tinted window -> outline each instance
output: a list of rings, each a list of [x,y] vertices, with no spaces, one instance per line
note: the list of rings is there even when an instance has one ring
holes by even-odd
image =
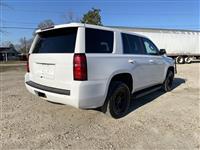
[[[141,38],[134,35],[126,34],[122,33],[123,49],[124,53],[127,54],[144,54],[145,52],[142,46],[142,44],[140,39]]]
[[[96,29],[86,28],[86,53],[112,53],[113,49],[113,39],[114,33],[111,31],[100,30]]]
[[[146,52],[147,54],[154,55],[158,55],[158,51],[157,47],[153,44],[154,43],[149,40],[145,38],[143,38],[144,48],[145,46]]]
[[[38,34],[38,39],[34,48],[33,53],[73,53],[75,48],[76,36],[77,32],[77,28],[65,28],[63,29],[58,29],[46,31],[42,32]]]

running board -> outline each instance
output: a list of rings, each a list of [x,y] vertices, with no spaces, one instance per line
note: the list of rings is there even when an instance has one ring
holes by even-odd
[[[157,86],[150,87],[146,89],[144,89],[140,91],[133,93],[133,98],[137,98],[136,99],[147,95],[154,92],[159,90],[160,88],[161,90],[162,85],[155,85]]]

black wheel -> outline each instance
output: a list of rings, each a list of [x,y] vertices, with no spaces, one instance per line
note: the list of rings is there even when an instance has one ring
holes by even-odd
[[[183,56],[179,56],[176,58],[176,62],[179,64],[184,64],[185,62],[185,60]]]
[[[163,90],[166,92],[173,90],[172,89],[174,77],[174,72],[170,70],[168,70],[165,81],[164,80],[163,86]]]
[[[130,91],[127,85],[122,82],[115,81],[111,83],[104,106],[102,107],[102,111],[116,119],[119,118],[120,118],[126,115],[129,109],[130,103]]]

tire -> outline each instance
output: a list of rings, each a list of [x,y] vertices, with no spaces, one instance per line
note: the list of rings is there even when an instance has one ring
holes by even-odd
[[[108,115],[116,119],[120,118],[126,115],[127,114],[129,109],[131,96],[130,91],[128,87],[125,83],[116,81],[112,81],[110,86],[108,92],[106,100],[103,107],[102,106],[102,111]]]
[[[168,92],[172,90],[174,77],[174,72],[172,70],[168,70],[165,80],[163,84],[162,89],[166,92]]]
[[[185,63],[190,64],[192,60],[192,57],[189,57],[189,56],[185,58]]]
[[[179,56],[176,58],[176,62],[179,64],[184,64],[185,62],[185,60],[183,56]]]

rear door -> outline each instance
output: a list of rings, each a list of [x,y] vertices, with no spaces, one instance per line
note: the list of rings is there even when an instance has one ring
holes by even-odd
[[[31,52],[29,60],[30,64],[30,79],[35,82],[40,84],[49,86],[53,87],[64,88],[69,88],[67,87],[66,87],[67,83],[73,80],[73,54],[75,49],[77,30],[78,30],[77,26],[72,28],[68,28],[56,29],[42,32],[37,35]]]
[[[124,56],[125,55],[128,59],[128,63],[132,64],[132,71],[134,83],[133,83],[134,88],[136,91],[147,87],[151,85],[152,84],[151,69],[150,67],[149,69],[149,61],[145,51],[140,37],[134,35],[122,33],[123,49]]]

